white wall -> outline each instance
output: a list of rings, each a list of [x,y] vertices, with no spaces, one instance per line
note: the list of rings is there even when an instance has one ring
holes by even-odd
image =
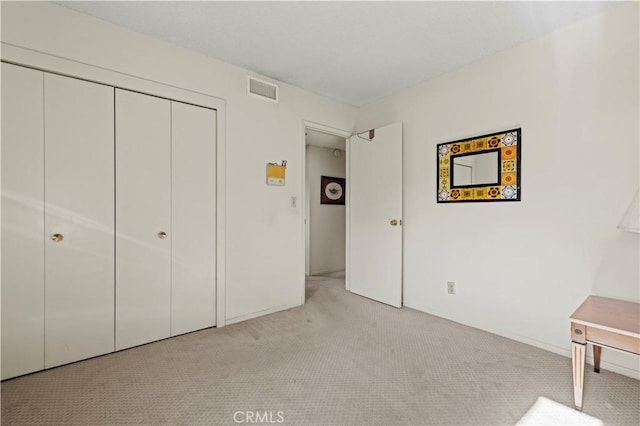
[[[418,86],[363,107],[358,113],[358,131],[402,120],[404,136],[404,305],[569,355],[570,338],[568,317],[589,293],[636,301],[640,300],[639,235],[618,231],[617,225],[639,185],[639,82],[638,4],[627,4],[529,43],[492,56]],[[436,204],[436,144],[516,127],[522,127],[522,202]],[[604,350],[602,366],[638,377],[638,357]],[[457,282],[457,295],[447,295],[446,281]]]
[[[2,2],[2,42],[169,85],[225,99],[227,119],[226,126],[227,187],[226,210],[226,265],[217,265],[226,269],[226,319],[233,321],[301,304],[303,300],[304,284],[303,209],[301,205],[291,208],[291,196],[302,197],[302,164],[304,160],[303,119],[349,131],[353,128],[356,109],[280,82],[280,104],[268,103],[246,94],[248,71],[153,38],[136,33],[51,3]],[[288,161],[286,187],[268,187],[265,183],[265,166],[267,162]]]
[[[339,177],[346,178],[346,155],[343,150],[340,157],[335,157],[333,153],[334,149],[320,147],[309,145],[306,151],[306,175],[308,192],[307,196],[309,208],[309,274],[314,275],[345,270],[345,236],[346,214],[344,205],[334,205],[320,204],[321,190],[321,176]]]

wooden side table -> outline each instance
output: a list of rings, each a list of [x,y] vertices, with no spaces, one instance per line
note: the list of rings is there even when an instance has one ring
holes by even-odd
[[[594,371],[599,374],[601,349],[605,347],[636,354],[640,354],[640,304],[590,295],[571,316],[572,356],[574,395],[575,406],[578,410],[582,410],[585,356],[587,343],[593,343],[594,365]]]

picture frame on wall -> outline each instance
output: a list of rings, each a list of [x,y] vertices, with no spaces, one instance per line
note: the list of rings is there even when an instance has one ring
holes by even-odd
[[[521,160],[522,128],[512,129],[450,142],[441,143],[437,145],[437,189],[436,193],[437,203],[482,202],[520,202],[522,190],[521,183]]]
[[[345,179],[337,177],[321,176],[321,198],[320,203],[322,204],[345,205],[345,194],[346,190],[345,183]]]

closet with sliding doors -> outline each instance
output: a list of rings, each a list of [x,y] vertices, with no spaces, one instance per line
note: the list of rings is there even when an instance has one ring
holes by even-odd
[[[2,63],[2,118],[1,304],[1,377],[5,379],[100,355],[215,325],[216,209],[216,110],[11,64]]]

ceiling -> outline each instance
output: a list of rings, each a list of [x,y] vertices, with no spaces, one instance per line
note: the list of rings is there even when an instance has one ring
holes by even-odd
[[[287,2],[210,1],[188,2],[91,1],[87,2],[58,2],[63,5],[144,34],[150,35],[281,81],[286,82],[347,104],[360,106],[516,45],[541,36],[561,27],[617,6],[620,2],[478,2],[440,1],[418,2],[376,1],[321,2],[311,1]]]
[[[326,148],[335,149],[346,150],[346,139],[343,137],[333,135],[310,129],[305,129],[306,135],[305,142],[306,140],[306,145],[311,145]]]

